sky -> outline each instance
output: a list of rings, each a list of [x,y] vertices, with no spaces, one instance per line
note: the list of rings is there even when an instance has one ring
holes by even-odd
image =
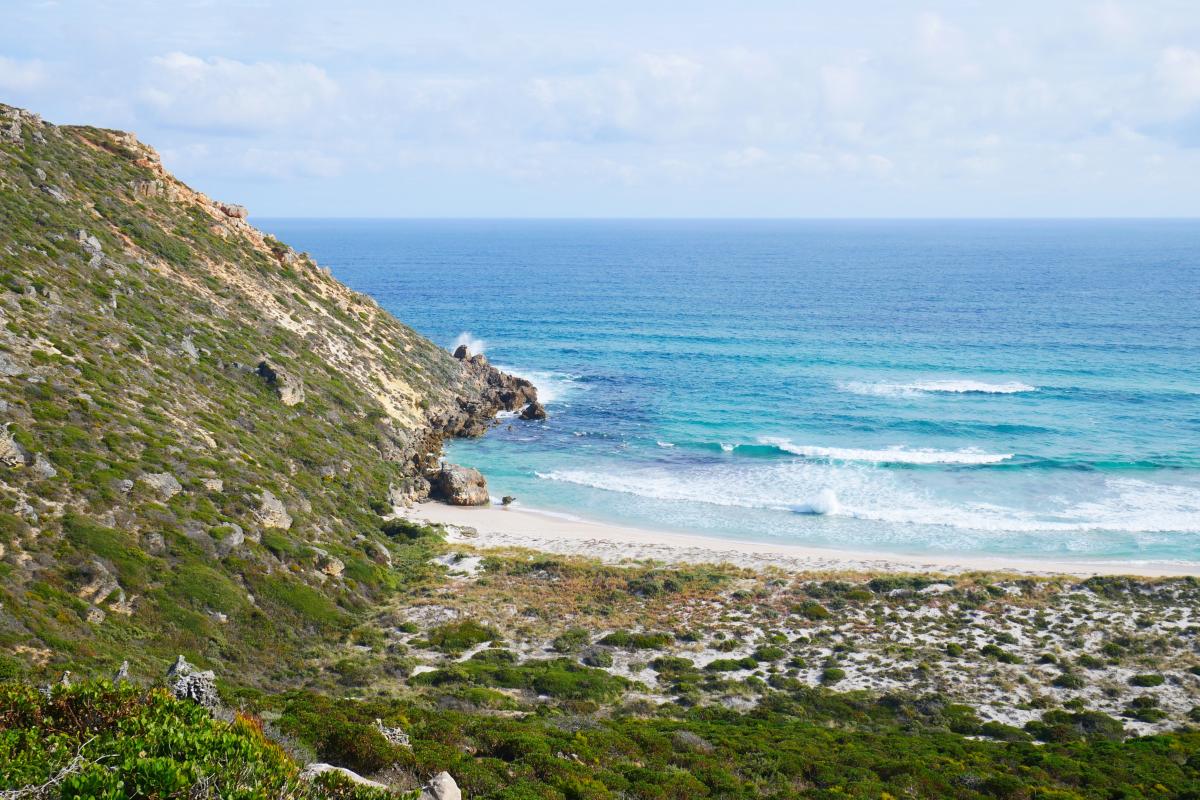
[[[216,198],[245,204],[254,216],[383,217],[989,217],[1200,216],[1200,4],[1193,0],[1009,0],[1005,2],[757,2],[554,2],[163,0],[4,0],[0,21],[0,101],[27,108],[56,123],[82,123],[135,131],[181,179]]]

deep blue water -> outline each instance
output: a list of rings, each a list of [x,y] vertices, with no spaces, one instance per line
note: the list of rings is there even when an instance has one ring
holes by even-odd
[[[493,362],[535,379],[552,416],[545,424],[509,420],[483,440],[453,443],[451,457],[484,470],[494,495],[512,494],[529,507],[650,527],[848,548],[999,553],[1039,556],[1200,561],[1200,223],[1192,221],[423,221],[265,220],[259,224],[317,260],[431,339],[451,348],[466,332]]]

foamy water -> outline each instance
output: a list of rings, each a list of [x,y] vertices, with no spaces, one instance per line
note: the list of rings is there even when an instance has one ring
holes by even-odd
[[[275,230],[432,339],[449,346],[461,343],[536,384],[551,416],[545,423],[508,419],[482,439],[451,443],[450,457],[484,470],[493,495],[516,495],[524,506],[629,525],[856,549],[1183,561],[1200,563],[1200,271],[1194,270],[1200,224],[1189,222],[1018,223],[414,222],[295,221]]]

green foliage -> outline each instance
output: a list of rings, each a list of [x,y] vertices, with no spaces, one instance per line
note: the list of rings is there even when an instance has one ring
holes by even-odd
[[[578,700],[603,701],[615,699],[630,685],[629,681],[619,676],[614,676],[603,670],[584,666],[565,658],[526,662],[522,664],[498,663],[487,656],[486,651],[472,659],[446,668],[417,675],[410,680],[413,684],[430,686],[469,685],[523,689],[563,700]]]
[[[355,786],[339,776],[327,776],[312,785],[299,780],[297,766],[279,747],[266,739],[256,721],[240,715],[231,722],[218,721],[195,703],[173,699],[160,690],[147,692],[127,684],[117,687],[102,682],[55,689],[49,698],[30,686],[0,684],[0,790],[16,790],[48,784],[57,777],[61,781],[56,791],[62,798],[184,798],[200,794],[244,800],[290,797],[301,798],[333,797],[362,799],[387,797],[388,793]]]
[[[648,649],[653,650],[661,650],[668,646],[674,639],[670,634],[658,632],[639,632],[615,631],[598,640],[597,644],[632,650]]]
[[[1145,674],[1138,674],[1131,677],[1129,681],[1130,685],[1138,687],[1155,687],[1164,684],[1164,676],[1156,673],[1147,673]]]
[[[458,653],[482,643],[498,641],[501,637],[499,632],[474,620],[466,619],[443,624],[432,629],[427,636],[427,641],[433,648],[449,653]]]

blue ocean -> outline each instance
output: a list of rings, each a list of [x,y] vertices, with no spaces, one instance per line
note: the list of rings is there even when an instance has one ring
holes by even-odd
[[[544,423],[506,419],[484,439],[451,443],[449,457],[484,471],[494,496],[512,494],[527,508],[654,529],[829,547],[915,554],[946,553],[1200,563],[1200,221],[510,221],[255,220],[260,226],[313,255],[341,279],[447,349],[465,342],[495,363],[535,381],[552,417]]]

